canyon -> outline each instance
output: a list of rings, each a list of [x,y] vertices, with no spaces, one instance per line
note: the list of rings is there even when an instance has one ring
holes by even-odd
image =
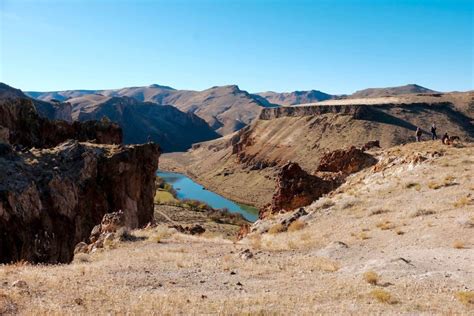
[[[185,153],[172,153],[163,155],[161,165],[164,169],[185,173],[212,190],[239,202],[260,207],[270,202],[275,188],[276,175],[281,167],[289,161],[297,163],[307,172],[312,173],[316,170],[321,158],[325,153],[341,148],[353,146],[360,147],[372,140],[378,140],[381,147],[385,148],[415,141],[414,132],[418,126],[422,128],[424,140],[430,139],[429,126],[435,122],[440,134],[446,132],[460,137],[463,141],[472,142],[474,138],[474,123],[472,117],[474,101],[474,92],[439,95],[407,95],[394,97],[338,100],[323,101],[313,105],[289,106],[263,109],[258,118],[254,122],[235,133],[216,140],[195,144],[192,149]]]

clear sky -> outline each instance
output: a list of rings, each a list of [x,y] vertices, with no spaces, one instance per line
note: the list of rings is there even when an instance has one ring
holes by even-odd
[[[185,89],[201,90],[215,85],[238,84],[240,88],[251,92],[266,91],[287,91],[316,89],[331,93],[349,93],[362,88],[391,86],[415,83],[440,91],[465,90],[473,89],[474,64],[473,59],[473,0],[392,0],[345,0],[306,1],[190,0],[186,1],[106,0],[85,1],[73,0],[0,0],[0,81],[24,90],[102,89],[146,85],[154,83]]]

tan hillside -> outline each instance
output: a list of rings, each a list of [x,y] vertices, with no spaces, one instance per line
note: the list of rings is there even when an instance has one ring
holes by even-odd
[[[365,98],[389,96],[405,94],[409,94],[432,93],[437,93],[436,91],[414,84],[408,84],[403,86],[382,88],[370,88],[358,91],[349,96],[355,98]]]
[[[379,140],[382,148],[415,141],[414,133],[417,125],[425,131],[424,140],[429,139],[429,127],[434,121],[437,125],[439,137],[446,131],[451,135],[457,135],[464,141],[472,141],[474,137],[473,119],[458,111],[450,102],[427,103],[395,103],[367,104],[360,102],[352,104],[345,103],[341,104],[336,101],[327,101],[321,105],[272,108],[264,110],[257,121],[232,136],[199,144],[187,153],[180,153],[162,156],[161,168],[185,172],[207,187],[233,199],[244,203],[261,206],[269,202],[274,188],[274,175],[280,166],[289,161],[296,162],[309,172],[314,172],[322,153],[347,146],[361,146],[370,140]]]
[[[222,135],[231,133],[250,123],[254,118],[258,116],[262,108],[270,105],[268,101],[260,97],[239,89],[236,85],[213,87],[202,91],[182,90],[176,90],[170,87],[153,84],[153,85],[142,87],[132,87],[119,89],[105,90],[77,90],[50,92],[29,92],[30,96],[43,100],[49,100],[52,98],[56,98],[62,101],[70,100],[70,98],[78,99],[82,97],[81,101],[83,106],[94,105],[97,94],[112,97],[130,97],[145,102],[153,102],[162,105],[172,105],[185,112],[191,112],[202,118],[217,132]]]
[[[193,143],[217,138],[219,135],[210,128],[203,119],[192,113],[185,113],[172,106],[140,101],[136,99],[128,97],[112,97],[99,94],[91,94],[69,99],[67,102],[72,105],[72,119],[80,121],[95,120],[99,120],[106,116],[112,121],[116,122],[122,127],[124,134],[124,143],[128,144],[139,143],[145,143],[150,140],[160,144],[164,151],[183,151],[189,149]]]
[[[405,145],[371,153],[379,160],[376,173],[372,167],[350,176],[347,183],[334,192],[305,208],[308,214],[302,217],[285,232],[276,226],[287,214],[253,224],[253,229],[270,233],[255,232],[238,242],[219,237],[219,233],[196,236],[185,235],[168,228],[164,223],[155,228],[132,231],[138,241],[110,241],[92,254],[78,254],[71,265],[32,266],[25,264],[0,266],[0,312],[10,314],[61,314],[65,311],[81,314],[270,314],[291,314],[297,311],[302,314],[448,314],[467,315],[472,313],[474,306],[474,250],[474,148],[471,144],[461,148],[441,145],[438,141]]]
[[[270,91],[258,93],[256,94],[268,100],[271,103],[281,105],[293,105],[317,102],[331,99],[335,96],[316,90],[312,90],[308,91],[301,91],[285,92],[281,93]]]
[[[361,98],[348,98],[336,100],[330,100],[314,103],[312,104],[325,105],[335,105],[358,104],[399,104],[422,103],[435,103],[446,102],[451,104],[455,108],[471,118],[471,121],[474,116],[474,91],[468,91],[466,92],[436,93],[420,94],[409,94]]]

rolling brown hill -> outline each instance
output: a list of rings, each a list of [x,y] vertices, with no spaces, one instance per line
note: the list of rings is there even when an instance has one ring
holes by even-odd
[[[0,84],[0,99],[31,99],[39,115],[51,119],[59,119],[69,121],[78,121],[101,120],[104,116],[119,124],[123,128],[124,144],[144,143],[150,140],[160,144],[164,152],[175,151],[183,151],[189,149],[193,143],[218,138],[218,134],[212,130],[206,122],[192,113],[185,113],[172,106],[140,101],[127,97],[114,97],[97,94],[85,94],[80,96],[67,98],[67,103],[65,97],[57,99],[57,101],[49,102],[27,97],[21,90],[15,89],[5,84]],[[69,96],[76,92],[65,94]]]
[[[124,132],[124,143],[128,144],[139,143],[144,143],[150,140],[160,144],[165,152],[174,151],[183,151],[190,148],[193,143],[217,138],[219,135],[213,131],[205,121],[192,113],[185,113],[172,106],[166,105],[160,105],[150,102],[142,102],[130,97],[112,97],[96,94],[92,95],[86,95],[75,98],[68,99],[68,103],[72,104],[72,118],[79,121],[98,120],[107,117],[112,121],[117,122],[122,128]]]
[[[348,97],[353,98],[365,98],[378,97],[399,95],[406,94],[419,94],[423,93],[424,94],[439,93],[439,92],[414,84],[406,84],[408,85],[394,87],[378,88],[370,88],[358,91],[357,91]]]
[[[334,96],[317,90],[311,90],[309,91],[300,91],[286,92],[280,93],[271,91],[256,93],[260,96],[264,98],[271,103],[285,106],[317,102],[327,100],[334,98]]]
[[[250,94],[246,91],[240,90],[238,86],[234,85],[215,87],[202,91],[182,90],[176,90],[170,87],[153,84],[145,87],[132,87],[120,89],[106,90],[76,90],[49,92],[27,92],[30,96],[35,97],[41,100],[49,100],[53,98],[63,101],[85,95],[96,94],[119,97],[124,96],[134,98],[140,101],[147,102],[152,102],[163,105],[172,105],[185,112],[191,112],[202,118],[219,134],[224,135],[231,133],[243,127],[251,122],[260,112],[263,107],[273,106],[267,100],[258,96]]]
[[[261,206],[269,202],[274,189],[276,170],[288,161],[296,162],[309,172],[314,171],[323,153],[347,146],[361,146],[370,140],[379,140],[383,148],[414,141],[414,131],[418,125],[424,130],[423,140],[429,139],[429,127],[433,121],[438,125],[438,135],[446,132],[460,137],[462,141],[474,141],[474,125],[468,111],[462,111],[448,99],[432,101],[429,99],[420,99],[416,102],[407,103],[402,100],[380,103],[366,102],[373,99],[358,100],[350,104],[351,100],[325,101],[323,105],[287,107],[265,109],[254,123],[231,136],[216,140],[195,145],[189,152],[182,154],[164,155],[161,161],[161,168],[185,172],[207,187],[235,200],[244,203]],[[471,99],[470,93],[465,93],[462,98]]]

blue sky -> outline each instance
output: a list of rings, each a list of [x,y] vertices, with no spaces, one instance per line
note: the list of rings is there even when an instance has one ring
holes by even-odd
[[[100,0],[92,1],[0,0],[0,81],[25,90],[99,89],[146,85],[156,83],[182,89],[202,90],[215,85],[236,84],[248,91],[287,91],[316,89],[331,93],[350,93],[358,89],[416,83],[437,90],[445,91],[474,89],[473,84],[473,0],[425,0],[297,1],[200,0],[150,1]]]

